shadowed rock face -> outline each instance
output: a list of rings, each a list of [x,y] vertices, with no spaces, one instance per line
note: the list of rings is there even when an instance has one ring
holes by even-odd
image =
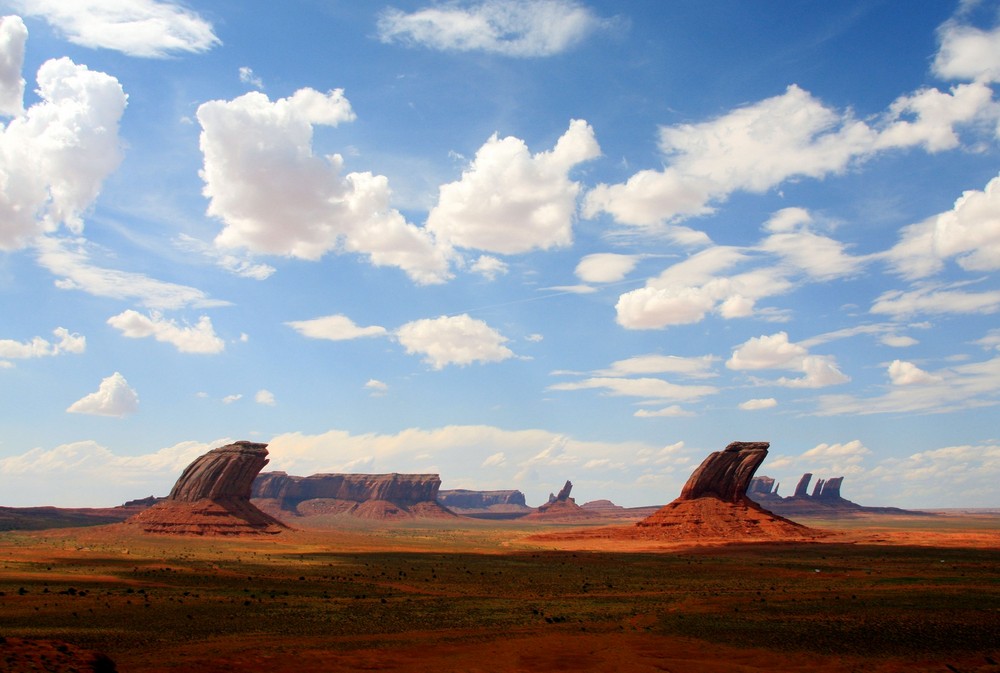
[[[472,509],[483,509],[496,506],[515,506],[526,507],[525,495],[518,490],[477,491],[462,489],[440,490],[437,496],[438,502],[449,508]]]
[[[172,501],[193,502],[205,499],[217,500],[232,498],[250,499],[254,480],[259,472],[268,462],[266,444],[239,441],[233,444],[214,449],[198,458],[186,468],[175,484],[168,497]]]
[[[732,442],[723,451],[711,453],[692,474],[682,490],[678,500],[692,500],[703,497],[712,496],[726,502],[737,503],[742,502],[746,497],[746,492],[754,473],[766,457],[769,446],[769,442]]]
[[[800,479],[793,494],[793,497],[806,497],[809,483],[813,475],[812,473],[805,473]]]
[[[407,505],[436,500],[441,482],[438,474],[339,474],[335,473],[310,475],[306,477],[289,475],[283,472],[271,472],[257,476],[252,485],[252,498],[276,499],[293,506],[303,501],[320,498],[360,502],[375,500],[387,501],[403,505]]]

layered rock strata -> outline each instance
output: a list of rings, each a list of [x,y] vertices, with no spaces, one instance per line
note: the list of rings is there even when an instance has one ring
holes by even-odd
[[[463,489],[439,490],[437,497],[438,503],[459,515],[487,519],[509,519],[518,518],[535,510],[527,506],[524,494],[518,490],[506,490],[480,491]]]
[[[272,534],[288,528],[284,524],[260,510],[250,502],[251,488],[255,477],[268,462],[266,444],[240,441],[211,450],[194,461],[183,471],[167,498],[129,518],[125,523],[151,533],[219,535]]]
[[[347,515],[366,519],[389,519],[423,517],[449,517],[455,515],[437,502],[441,480],[438,474],[353,474],[333,473],[304,476],[289,475],[284,472],[271,472],[259,475],[253,483],[251,492],[254,504],[278,518],[286,520],[297,518]]]
[[[767,456],[768,442],[733,442],[722,451],[711,453],[692,474],[684,486],[679,497],[636,525],[642,532],[640,536],[718,539],[798,539],[815,536],[815,531],[765,510],[746,495],[754,473]]]

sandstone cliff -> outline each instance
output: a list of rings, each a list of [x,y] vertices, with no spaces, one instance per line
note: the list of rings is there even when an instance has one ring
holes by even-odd
[[[916,515],[921,516],[933,514],[925,512],[907,510],[891,507],[875,507],[863,506],[843,497],[841,493],[844,477],[840,476],[817,480],[811,495],[808,491],[809,485],[813,477],[813,473],[804,473],[800,479],[792,496],[780,497],[776,491],[770,491],[763,486],[763,480],[774,481],[769,477],[755,477],[747,495],[774,513],[792,517],[809,516],[846,517],[864,514]]]
[[[271,472],[258,475],[252,486],[253,502],[262,509],[281,519],[346,515],[370,519],[386,519],[424,517],[446,517],[454,514],[437,503],[441,480],[438,474],[347,474],[335,473],[300,476],[289,475],[283,472]]]
[[[286,528],[284,524],[261,511],[250,503],[251,486],[258,473],[268,462],[266,444],[239,441],[210,451],[193,461],[183,472],[167,498],[129,518],[125,524],[139,527],[146,532],[210,535],[274,534]]]
[[[440,490],[437,496],[438,503],[459,515],[484,519],[511,519],[518,518],[535,510],[526,505],[524,494],[518,490],[507,490],[479,491],[462,489]]]
[[[569,496],[574,485],[568,479],[558,494],[550,494],[548,502],[538,507],[536,511],[526,515],[525,519],[544,519],[548,520],[565,519],[583,519],[600,517],[600,514],[592,510],[586,510],[576,504],[575,499]]]
[[[747,490],[755,471],[766,458],[769,442],[732,442],[723,451],[711,453],[692,474],[683,488],[679,497],[636,525],[641,530],[640,537],[659,537],[725,539],[797,539],[814,537],[819,533],[768,511],[746,496]]]

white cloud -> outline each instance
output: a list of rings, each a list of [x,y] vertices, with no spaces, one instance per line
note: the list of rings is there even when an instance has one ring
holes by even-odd
[[[138,409],[139,399],[137,393],[129,385],[126,379],[118,371],[102,380],[97,391],[85,396],[68,407],[67,412],[101,416],[122,417],[132,414]]]
[[[40,337],[35,337],[26,343],[8,339],[0,339],[0,367],[8,367],[13,366],[5,360],[16,359],[23,359],[52,356],[67,353],[81,354],[86,350],[86,338],[78,334],[69,332],[66,328],[58,327],[52,332],[59,340],[54,343]]]
[[[1000,310],[1000,291],[966,292],[946,286],[934,285],[925,285],[911,291],[891,290],[883,293],[875,301],[870,309],[872,313],[889,315],[895,318],[904,318],[922,314],[991,314]]]
[[[893,385],[901,386],[931,383],[941,381],[940,377],[934,376],[919,368],[911,362],[903,361],[896,359],[888,366],[888,374]]]
[[[598,253],[585,256],[577,265],[575,273],[580,280],[586,283],[611,283],[621,281],[633,270],[638,262],[638,256],[610,253]]]
[[[25,46],[28,33],[21,17],[11,16],[0,17],[0,116],[19,116],[23,111],[23,98],[25,83],[22,74]]]
[[[857,272],[865,259],[846,254],[845,245],[831,238],[817,234],[808,228],[813,219],[808,212],[800,208],[787,208],[775,213],[764,228],[771,234],[759,244],[758,249],[777,255],[785,263],[804,273],[813,280],[822,281],[847,276]]]
[[[954,258],[960,267],[969,271],[1000,271],[1000,177],[994,177],[983,190],[967,190],[955,203],[952,209],[934,216],[922,222],[903,228],[900,240],[886,255],[895,270],[907,278],[925,277],[943,270],[945,260]]]
[[[890,385],[883,394],[867,397],[848,395],[827,395],[820,398],[817,413],[821,415],[866,415],[884,413],[940,413],[996,405],[1000,394],[1000,357],[984,361],[969,363],[928,372],[917,376],[922,379],[919,385]],[[901,376],[907,373],[905,367],[897,367],[897,371]]]
[[[459,316],[417,320],[403,325],[396,331],[396,336],[408,353],[425,355],[424,361],[437,370],[452,364],[463,366],[474,363],[499,362],[515,356],[504,344],[508,339],[484,322],[464,314]]]
[[[54,282],[59,289],[83,291],[96,296],[118,299],[134,299],[147,308],[159,310],[179,309],[188,306],[207,308],[229,305],[226,301],[210,299],[204,292],[195,288],[154,279],[142,274],[105,268],[92,264],[86,241],[79,239],[72,240],[62,238],[44,237],[36,241],[39,264],[60,278]]]
[[[380,326],[359,327],[350,318],[338,314],[308,320],[285,322],[291,327],[304,336],[316,339],[323,339],[335,341],[350,340],[359,338],[383,336],[387,334],[386,329]]]
[[[684,409],[678,405],[671,405],[655,410],[641,409],[636,411],[633,415],[638,418],[667,418],[690,417],[695,415],[694,412]]]
[[[754,398],[738,404],[738,409],[751,411],[772,408],[778,405],[777,400],[773,398]]]
[[[880,339],[881,343],[888,346],[900,348],[913,346],[919,343],[919,341],[909,336],[903,335],[894,335],[890,334],[884,336]]]
[[[222,352],[225,348],[225,342],[215,334],[211,319],[207,316],[202,316],[196,325],[179,326],[175,321],[164,318],[161,314],[154,312],[147,316],[132,310],[127,310],[106,320],[108,324],[122,332],[128,338],[141,338],[152,337],[158,341],[171,344],[176,347],[178,351],[188,353],[213,354]]]
[[[762,193],[794,177],[822,178],[885,150],[921,146],[932,153],[953,147],[959,142],[954,126],[979,120],[997,120],[998,112],[989,87],[982,83],[955,86],[950,93],[927,89],[897,99],[873,126],[854,118],[849,111],[839,112],[828,107],[798,86],[792,85],[783,94],[738,108],[708,122],[661,127],[659,148],[670,164],[661,171],[641,170],[622,184],[600,184],[587,194],[584,215],[591,218],[604,211],[624,225],[650,226],[710,213],[734,191]]]
[[[492,136],[477,152],[475,158],[460,180],[441,186],[438,204],[428,213],[427,228],[442,242],[459,247],[505,254],[514,254],[569,245],[572,241],[572,230],[580,184],[569,179],[568,174],[579,163],[599,156],[600,150],[591,127],[583,120],[572,120],[567,131],[557,142],[553,150],[532,155],[523,141],[517,138]]]
[[[1000,328],[996,329],[993,329],[988,332],[986,336],[973,342],[985,349],[990,350],[997,349],[995,350],[1000,350]]]
[[[378,35],[383,42],[425,47],[445,51],[479,51],[517,57],[532,57],[549,56],[566,51],[609,23],[595,16],[591,11],[574,0],[484,0],[465,7],[454,4],[439,5],[408,13],[392,8],[382,11],[378,21]]]
[[[983,80],[993,82],[1000,81],[1000,27],[987,31],[953,21],[948,21],[938,29],[939,37],[941,43],[932,66],[934,73],[946,80]]]
[[[254,73],[253,69],[247,66],[241,66],[239,69],[239,78],[241,82],[248,84],[259,90],[264,88],[264,84],[261,78]]]
[[[232,394],[224,397],[222,399],[223,404],[227,404],[228,405],[233,403],[242,399],[243,395],[241,394]]]
[[[74,0],[70,3],[59,0],[10,0],[23,15],[43,18],[60,32],[72,43],[91,48],[103,48],[115,50],[137,57],[162,58],[180,52],[204,52],[221,43],[213,31],[212,25],[197,14],[176,3],[153,0]]]
[[[82,215],[96,199],[104,179],[116,169],[121,159],[118,127],[126,102],[126,96],[115,78],[62,58],[45,61],[37,72],[37,91],[40,100],[0,129],[0,250],[15,250],[26,246],[39,234],[56,231],[61,224],[76,234],[83,230]]]
[[[646,354],[632,357],[614,362],[609,368],[595,372],[601,375],[610,376],[624,376],[650,374],[677,374],[692,378],[705,378],[715,376],[714,365],[718,358],[710,355],[693,357],[685,357],[654,354]]]
[[[260,280],[265,280],[275,273],[275,268],[267,264],[253,261],[249,255],[240,255],[223,250],[182,233],[174,241],[175,245],[183,250],[193,252],[202,256],[211,261],[219,267],[237,276]]]
[[[221,248],[244,248],[254,253],[280,255],[314,261],[331,252],[342,250],[367,255],[373,265],[399,267],[418,283],[441,283],[449,278],[450,251],[435,244],[428,232],[407,222],[399,212],[389,206],[390,193],[387,178],[366,172],[340,175],[344,160],[340,154],[323,157],[313,155],[312,138],[314,125],[335,126],[356,117],[341,89],[322,93],[307,87],[272,103],[264,93],[251,92],[230,101],[211,101],[200,105],[197,115],[202,127],[201,146],[204,157],[204,193],[209,199],[208,213],[225,223],[214,243]]]
[[[725,366],[736,371],[780,369],[802,372],[803,376],[796,378],[782,377],[773,383],[781,386],[797,388],[818,388],[849,382],[850,378],[842,373],[837,367],[835,359],[831,356],[810,355],[805,347],[800,344],[790,342],[786,332],[779,332],[772,335],[764,335],[750,339],[735,349]]]
[[[482,463],[482,467],[488,467],[501,466],[505,465],[506,461],[505,453],[501,451],[488,456]]]
[[[371,395],[377,397],[385,395],[389,387],[386,383],[376,379],[370,379],[364,386],[367,390],[371,391]]]
[[[666,400],[693,401],[718,392],[717,387],[701,385],[682,385],[651,377],[632,378],[612,377],[599,377],[585,378],[580,381],[555,384],[548,386],[549,390],[569,391],[595,389],[604,390],[608,395],[636,397],[652,400]]]
[[[501,260],[495,257],[487,255],[481,255],[469,269],[473,272],[479,274],[491,281],[497,277],[508,273],[508,265]]]
[[[264,389],[260,389],[255,395],[254,399],[256,403],[266,406],[276,406],[276,400],[274,395],[271,391]]]

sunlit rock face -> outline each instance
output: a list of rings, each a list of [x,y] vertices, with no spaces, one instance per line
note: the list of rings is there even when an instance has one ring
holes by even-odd
[[[183,472],[166,499],[128,519],[126,525],[140,527],[144,532],[204,535],[229,535],[272,534],[288,528],[284,524],[254,506],[250,501],[253,480],[268,461],[266,444],[239,441],[232,444],[213,449],[192,462]]]
[[[711,495],[726,502],[737,503],[746,498],[747,489],[754,474],[766,457],[769,446],[769,442],[732,442],[723,451],[710,454],[692,474],[683,488],[679,500],[691,500]]]

